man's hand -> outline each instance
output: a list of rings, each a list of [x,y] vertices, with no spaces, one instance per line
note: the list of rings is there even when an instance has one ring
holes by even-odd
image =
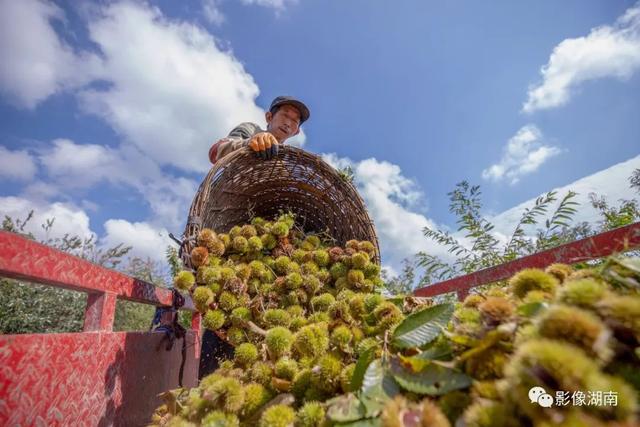
[[[256,156],[262,159],[270,159],[276,156],[278,152],[278,142],[272,134],[268,132],[262,132],[255,134],[251,140],[250,139],[249,145],[256,154]]]

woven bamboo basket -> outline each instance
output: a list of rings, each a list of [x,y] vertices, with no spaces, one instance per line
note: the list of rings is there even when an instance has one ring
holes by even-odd
[[[343,245],[351,239],[372,241],[376,249],[375,262],[380,262],[379,246],[373,223],[369,216],[363,201],[352,184],[340,177],[336,170],[318,156],[295,147],[283,146],[275,159],[265,161],[256,158],[250,149],[242,149],[229,154],[214,165],[201,184],[192,203],[183,237],[181,255],[185,265],[190,266],[189,254],[194,246],[194,238],[202,228],[210,228],[218,232],[228,232],[233,226],[248,223],[254,215],[270,219],[281,213],[290,211],[296,214],[296,222],[302,226],[304,233],[321,233],[334,239],[337,245]]]

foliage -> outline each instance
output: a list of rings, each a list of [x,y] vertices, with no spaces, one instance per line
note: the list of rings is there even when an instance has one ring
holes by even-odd
[[[354,172],[351,166],[346,166],[346,167],[339,169],[338,172],[339,177],[345,182],[353,183],[355,177]]]
[[[570,191],[559,201],[558,205],[549,217],[544,220],[544,227],[538,229],[534,239],[527,235],[525,227],[531,225],[537,225],[548,213],[552,205],[558,200],[557,192],[553,191],[536,199],[533,207],[525,209],[518,222],[513,233],[505,245],[501,245],[493,230],[495,226],[481,214],[480,186],[471,186],[466,182],[460,182],[450,194],[450,211],[457,216],[458,232],[465,233],[463,238],[470,243],[465,244],[452,236],[449,232],[427,228],[423,230],[425,236],[446,247],[457,258],[451,263],[446,262],[435,256],[422,252],[418,254],[418,265],[425,268],[426,275],[440,280],[466,274],[485,268],[504,263],[523,256],[571,241],[579,234],[581,229],[573,229],[570,224],[578,203],[574,201],[576,193]]]
[[[610,206],[604,197],[599,197],[592,192],[589,196],[592,206],[598,210],[602,218],[598,225],[602,231],[610,230],[631,224],[640,218],[640,206],[636,200],[621,200],[619,207]]]
[[[86,304],[86,294],[47,286],[23,283],[7,279],[0,279],[0,333],[5,334],[34,333],[73,332],[81,331],[83,326],[83,315]]]
[[[639,195],[640,193],[640,169],[635,169],[632,174],[629,178],[630,187],[635,190]]]
[[[414,258],[403,259],[403,269],[401,274],[393,278],[385,277],[385,288],[392,293],[409,293],[413,289],[418,269],[422,270],[419,283],[423,286],[514,260],[518,258],[630,224],[640,220],[640,205],[636,199],[619,200],[619,206],[612,206],[604,197],[591,193],[589,197],[590,203],[602,219],[593,224],[573,221],[580,205],[575,200],[577,193],[570,191],[560,198],[555,190],[537,198],[532,206],[524,210],[512,234],[506,241],[502,241],[494,231],[495,225],[482,215],[481,191],[479,186],[473,186],[464,180],[449,194],[449,211],[456,216],[457,234],[463,234],[459,239],[447,230],[424,228],[425,237],[445,247],[452,254],[453,260],[445,260],[435,255],[420,251]],[[636,169],[629,179],[630,187],[640,194],[640,169]],[[533,233],[530,228],[536,228]]]
[[[381,274],[384,284],[385,289],[392,295],[399,295],[408,294],[412,291],[415,278],[415,269],[417,265],[417,260],[407,258],[401,261],[403,266],[402,271],[399,275],[393,277],[389,277],[387,270],[383,270]]]
[[[77,332],[82,330],[87,297],[85,293],[41,285],[30,284],[3,278],[0,282],[0,334],[68,332]],[[42,226],[46,237],[39,242],[57,249],[77,256],[107,268],[116,269],[126,274],[157,285],[167,287],[169,275],[165,268],[155,261],[128,256],[131,247],[120,244],[107,248],[98,247],[95,235],[86,238],[66,234],[61,237],[48,237],[55,225],[55,218],[46,220]],[[155,307],[148,305],[118,299],[116,306],[114,330],[147,330],[153,317]],[[23,219],[14,219],[6,215],[2,223],[2,230],[19,234],[29,239],[37,240],[33,234],[25,230],[26,225],[33,219],[33,210]],[[176,250],[168,247],[167,256],[170,266],[179,262]],[[190,313],[186,313],[189,318],[185,321],[190,324]]]

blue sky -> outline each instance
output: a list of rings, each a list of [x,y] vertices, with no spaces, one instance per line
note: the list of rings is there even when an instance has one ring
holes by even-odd
[[[376,223],[386,265],[397,270],[401,259],[419,250],[443,253],[419,235],[423,226],[455,227],[455,219],[449,214],[446,195],[461,179],[482,185],[486,215],[496,219],[499,231],[507,235],[523,205],[552,188],[579,189],[583,201],[591,190],[615,199],[633,196],[625,180],[640,163],[640,4],[634,1],[438,2],[409,1],[223,0],[136,2],[0,1],[0,214],[18,215],[35,208],[37,220],[56,215],[58,232],[96,233],[103,245],[125,242],[134,246],[138,254],[161,259],[167,232],[180,233],[193,195],[208,168],[207,149],[241,120],[263,123],[264,108],[279,94],[293,94],[308,103],[313,116],[295,142],[338,166],[351,165],[356,172],[356,181]],[[585,220],[594,218],[587,208],[580,211]]]

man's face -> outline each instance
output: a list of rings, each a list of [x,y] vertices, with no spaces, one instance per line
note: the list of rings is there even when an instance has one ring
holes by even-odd
[[[275,114],[271,114],[271,112],[266,112],[267,130],[281,143],[287,139],[299,133],[300,119],[300,112],[293,106],[285,104],[278,109]]]

